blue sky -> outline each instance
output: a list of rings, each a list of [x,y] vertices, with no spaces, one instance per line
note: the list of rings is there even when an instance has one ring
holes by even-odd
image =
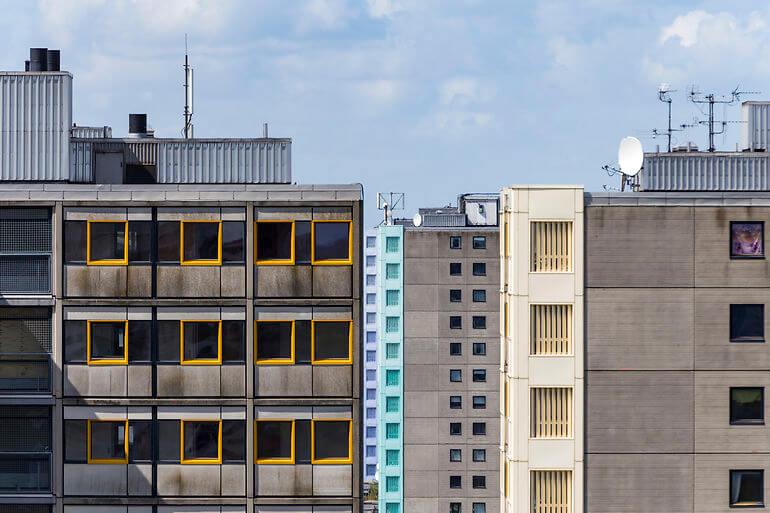
[[[269,122],[271,135],[293,137],[294,180],[305,183],[364,183],[369,226],[377,221],[374,205],[376,191],[405,191],[408,216],[419,206],[442,206],[464,191],[497,191],[502,185],[518,183],[579,183],[594,191],[616,183],[599,168],[615,160],[618,140],[625,135],[637,135],[649,151],[665,140],[651,138],[650,129],[665,125],[665,106],[657,101],[657,86],[664,81],[680,91],[674,94],[675,123],[704,117],[687,99],[685,93],[693,84],[703,91],[728,92],[737,86],[766,93],[749,99],[770,99],[770,6],[765,2],[586,0],[217,0],[147,0],[1,1],[0,31],[5,35],[0,51],[0,69],[20,69],[30,46],[62,48],[62,66],[75,75],[75,121],[80,124],[112,125],[116,135],[126,134],[128,112],[146,112],[158,136],[177,136],[181,129],[184,32],[189,34],[191,59],[196,72],[196,136],[259,136],[262,122]],[[726,137],[717,137],[719,148],[734,148],[741,126],[732,124]],[[693,128],[677,137],[705,146],[705,129]],[[726,119],[741,119],[737,105],[726,110]]]

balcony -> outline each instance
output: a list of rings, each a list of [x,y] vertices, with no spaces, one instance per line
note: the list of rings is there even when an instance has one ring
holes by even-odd
[[[3,356],[0,360],[0,395],[29,395],[51,394],[51,364],[50,355],[45,355],[26,355],[22,358],[15,356],[10,358]]]
[[[52,454],[48,452],[0,452],[0,494],[16,494],[51,493],[51,474]]]

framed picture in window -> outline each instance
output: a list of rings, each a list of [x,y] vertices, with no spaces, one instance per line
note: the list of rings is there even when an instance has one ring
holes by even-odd
[[[730,257],[739,259],[746,258],[764,258],[764,222],[730,222]]]

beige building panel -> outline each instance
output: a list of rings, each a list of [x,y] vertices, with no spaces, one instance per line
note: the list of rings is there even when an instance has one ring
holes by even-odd
[[[698,513],[728,513],[736,510],[729,506],[730,488],[730,469],[765,469],[764,490],[765,502],[769,496],[770,491],[768,458],[766,454],[695,454],[694,459],[694,511]],[[749,508],[750,512],[757,508]]]

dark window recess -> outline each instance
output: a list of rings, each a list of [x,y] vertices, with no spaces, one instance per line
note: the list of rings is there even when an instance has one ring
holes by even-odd
[[[177,221],[157,221],[157,242],[158,262],[178,263],[180,258],[180,223]]]
[[[219,456],[219,421],[186,421],[184,424],[184,441],[183,448],[185,460],[208,459],[217,459]]]
[[[300,264],[309,265],[311,262],[311,235],[312,223],[309,221],[295,221],[295,264]]]
[[[335,459],[344,460],[350,458],[350,432],[351,426],[349,421],[315,421],[313,424],[315,429],[314,460],[322,460]]]
[[[460,316],[450,316],[449,319],[449,325],[450,329],[462,329],[462,317]]]
[[[184,324],[184,361],[197,360],[211,360],[219,358],[219,322],[192,322],[186,321]]]
[[[291,421],[260,421],[256,423],[257,446],[256,450],[257,460],[287,460],[291,458],[292,448],[292,425]]]
[[[450,475],[452,476],[449,476],[449,487],[452,489],[458,489],[462,487],[461,482],[461,476],[454,475]]]
[[[485,303],[486,301],[486,290],[482,289],[474,289],[472,298],[473,302]]]
[[[735,425],[751,425],[764,424],[764,387],[730,387],[730,424]]]
[[[461,236],[450,236],[449,239],[449,245],[450,249],[461,249],[462,247],[462,240]]]
[[[458,262],[453,262],[449,264],[449,272],[450,276],[458,276],[462,275],[462,264]]]
[[[462,343],[458,342],[451,342],[449,346],[450,348],[450,355],[453,356],[458,356],[462,355]]]
[[[108,360],[123,359],[125,355],[125,331],[126,323],[122,321],[116,322],[90,322],[90,342],[91,346],[90,353],[91,360]]]
[[[472,378],[473,378],[473,382],[486,382],[486,370],[484,369],[473,369]]]
[[[486,237],[484,236],[474,236],[472,240],[473,249],[486,249]]]
[[[180,420],[157,420],[158,434],[158,454],[160,462],[171,463],[180,461]]]
[[[153,431],[152,426],[152,421],[147,420],[135,421],[129,421],[129,462],[152,462],[152,450],[153,444],[152,435]]]
[[[239,320],[224,320],[222,323],[222,359],[224,363],[245,363],[245,321]]]
[[[472,431],[474,436],[482,436],[486,435],[486,423],[484,422],[474,422],[472,426]]]
[[[155,165],[135,164],[125,164],[125,174],[124,183],[129,184],[154,184],[157,180],[156,178],[157,174]]]
[[[462,503],[452,502],[449,505],[449,513],[462,513],[461,504]]]
[[[245,235],[245,223],[241,221],[222,221],[222,261],[225,263],[244,263],[245,259],[244,243]]]
[[[730,338],[731,342],[764,342],[764,304],[730,304]]]
[[[64,461],[70,463],[87,463],[87,420],[74,420],[64,419]]]
[[[292,356],[292,321],[261,321],[256,323],[256,361],[283,360],[290,360]]]
[[[473,329],[486,329],[486,316],[473,316],[472,319],[472,323]]]
[[[449,405],[450,409],[461,409],[462,407],[462,397],[460,396],[450,396],[449,399]]]
[[[450,295],[449,293],[450,298],[450,302],[461,302],[462,300],[462,291],[459,289],[450,289]]]
[[[473,476],[472,477],[472,487],[475,489],[485,489],[486,487],[486,480],[485,476],[481,476],[475,475]]]
[[[472,401],[474,410],[475,409],[485,409],[486,407],[486,396],[473,396]]]
[[[311,420],[295,420],[295,464],[311,464]]]
[[[96,422],[91,422],[90,431],[91,440],[90,443],[90,456],[92,460],[120,460],[126,458],[125,447],[126,434],[125,431],[125,422],[121,421],[100,421]]]
[[[754,470],[730,470],[730,507],[764,507],[764,471],[759,469]]]
[[[86,234],[87,230],[85,221],[64,221],[64,231],[63,235],[65,259],[65,263],[86,263],[86,247],[87,249]]]
[[[450,369],[450,382],[462,382],[462,370],[460,369]]]
[[[452,462],[461,462],[462,460],[462,453],[461,449],[454,449],[454,448],[449,450],[449,461]]]
[[[311,321],[307,320],[297,320],[295,323],[295,364],[311,364]]]
[[[472,347],[473,355],[486,355],[486,343],[480,342],[475,342]]]
[[[314,257],[316,261],[334,260],[346,261],[350,259],[350,223],[346,222],[313,222],[314,236]]]
[[[314,335],[314,360],[342,360],[347,361],[350,357],[350,337],[351,323],[347,321],[325,321],[319,322],[317,321],[313,323]]]
[[[244,420],[222,420],[222,459],[224,463],[235,462],[244,462],[246,450],[245,430],[246,426]]]
[[[86,328],[86,320],[64,320],[64,347],[65,363],[86,362],[87,358],[86,345],[87,341]]]
[[[161,320],[156,322],[157,331],[158,359],[161,362],[174,362],[178,363],[180,359],[179,351],[180,347],[179,341],[180,337],[180,325],[179,321],[173,320]]]
[[[450,435],[455,436],[463,435],[462,434],[462,423],[456,422],[452,422],[449,426],[449,431]]]
[[[212,260],[217,260],[219,255],[219,222],[211,221],[213,222],[184,222],[182,226],[184,231],[184,242],[183,255],[185,261]]]
[[[474,462],[485,462],[486,460],[486,450],[484,449],[473,449],[472,454],[472,458]]]
[[[486,276],[486,263],[484,263],[474,262],[472,268],[473,276]]]
[[[292,222],[258,222],[256,226],[256,259],[260,262],[283,261],[292,261]]]
[[[18,355],[25,354],[36,354],[41,356],[45,353],[50,353],[52,349],[52,330],[51,307],[0,307],[0,354]]]
[[[123,260],[125,253],[126,235],[125,231],[126,227],[126,222],[90,222],[90,259],[95,261],[106,260]]]
[[[153,235],[152,231],[153,225],[152,221],[129,221],[128,226],[128,256],[129,262],[146,263],[150,263],[152,259],[152,239]]]
[[[472,503],[472,513],[486,513],[486,503],[483,503],[476,502]]]
[[[130,363],[139,362],[150,362],[152,358],[151,345],[151,321],[147,320],[130,320],[128,324],[129,333],[128,336],[128,358]]]

